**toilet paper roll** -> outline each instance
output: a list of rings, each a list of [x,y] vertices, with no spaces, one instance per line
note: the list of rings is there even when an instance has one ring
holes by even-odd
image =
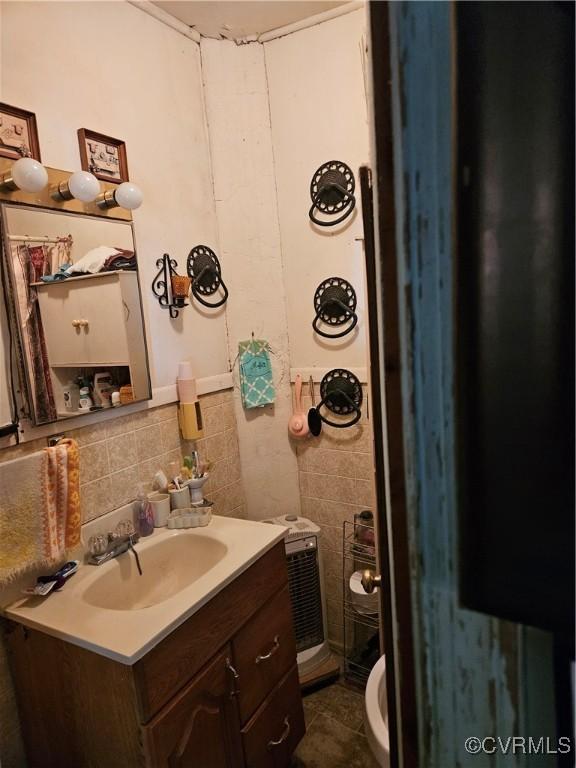
[[[362,571],[356,571],[350,576],[349,585],[352,607],[359,613],[365,615],[373,615],[378,613],[379,607],[379,591],[377,587],[372,594],[365,593],[361,583]]]

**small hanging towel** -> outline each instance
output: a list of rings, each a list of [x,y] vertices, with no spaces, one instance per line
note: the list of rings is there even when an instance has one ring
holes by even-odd
[[[260,407],[275,403],[275,390],[271,363],[269,353],[269,345],[267,341],[252,338],[252,340],[239,342],[239,361],[241,393],[243,406],[245,410]]]
[[[79,453],[75,440],[61,440],[58,445],[0,465],[0,587],[33,568],[41,566],[50,567],[61,562],[68,551],[80,544],[81,519],[79,489]]]
[[[60,440],[56,446],[44,449],[45,458],[43,476],[44,528],[46,534],[47,554],[55,559],[62,557],[66,551],[80,544],[81,518],[79,483],[79,449],[75,440],[66,438]]]

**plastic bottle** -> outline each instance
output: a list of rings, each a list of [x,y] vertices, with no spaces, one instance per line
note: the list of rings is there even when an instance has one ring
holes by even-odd
[[[79,393],[79,401],[78,410],[83,411],[90,411],[93,405],[92,399],[90,395],[90,387],[85,385],[80,388]]]
[[[145,537],[151,535],[154,531],[154,519],[152,506],[142,484],[139,484],[138,488],[137,501],[138,506],[137,511],[137,519],[138,531],[141,537]]]
[[[67,384],[62,391],[65,410],[71,412],[78,410],[79,392],[78,388],[72,380],[69,380]]]

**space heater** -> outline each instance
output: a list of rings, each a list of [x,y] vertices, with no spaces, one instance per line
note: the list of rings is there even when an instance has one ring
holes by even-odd
[[[310,673],[329,658],[330,652],[325,632],[326,622],[326,615],[322,572],[320,543],[321,531],[319,527],[306,518],[293,515],[285,515],[264,520],[263,522],[286,526],[285,546],[290,594],[296,642],[298,670],[301,677]]]

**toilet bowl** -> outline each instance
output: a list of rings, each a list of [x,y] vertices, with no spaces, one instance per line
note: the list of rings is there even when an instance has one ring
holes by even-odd
[[[384,654],[370,672],[365,693],[365,732],[370,748],[375,759],[381,768],[389,768],[389,739],[386,682],[386,660]]]

